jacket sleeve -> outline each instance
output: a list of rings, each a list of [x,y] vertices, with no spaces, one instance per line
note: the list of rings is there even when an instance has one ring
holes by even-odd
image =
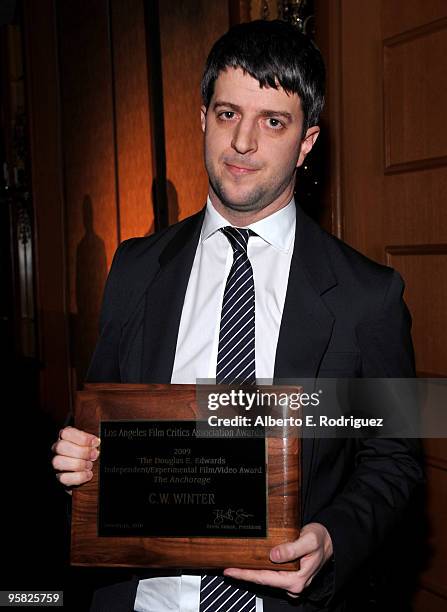
[[[343,489],[327,507],[322,509],[312,520],[325,525],[332,538],[334,554],[330,570],[322,573],[333,579],[324,581],[326,595],[330,583],[331,597],[339,594],[360,569],[368,563],[377,550],[385,544],[387,537],[399,522],[414,493],[423,482],[422,457],[420,439],[359,438],[355,442],[354,466],[352,474]],[[363,322],[356,330],[362,357],[362,376],[370,378],[399,378],[414,377],[414,357],[410,331],[411,327],[411,318],[403,299],[403,281],[397,273],[393,272],[381,309],[376,318]]]

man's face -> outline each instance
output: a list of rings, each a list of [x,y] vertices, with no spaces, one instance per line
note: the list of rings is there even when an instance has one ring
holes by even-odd
[[[299,97],[295,94],[288,95],[282,88],[261,88],[258,81],[239,69],[229,68],[220,74],[215,83],[214,93],[207,111],[203,106],[201,115],[202,127],[205,134],[205,161],[210,183],[210,196],[217,209],[230,209],[238,213],[260,211],[269,207],[266,212],[271,214],[286,204],[292,198],[296,168],[302,164],[306,155],[310,151],[319,131],[318,127],[310,128],[302,141],[303,116]]]

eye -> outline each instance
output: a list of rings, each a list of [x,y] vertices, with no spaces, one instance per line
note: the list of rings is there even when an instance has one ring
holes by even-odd
[[[269,127],[276,130],[280,130],[280,129],[284,128],[284,124],[279,120],[278,119],[273,117],[270,117],[266,119],[267,125]]]
[[[228,121],[234,119],[236,114],[234,111],[223,111],[218,114],[218,118],[223,121]]]

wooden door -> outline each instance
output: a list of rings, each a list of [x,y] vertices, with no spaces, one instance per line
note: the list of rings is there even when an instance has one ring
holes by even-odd
[[[332,188],[333,228],[347,242],[367,255],[398,270],[406,282],[405,298],[412,313],[418,375],[426,377],[447,377],[447,212],[445,202],[447,187],[447,124],[445,120],[447,105],[447,3],[443,0],[374,0],[366,2],[355,0],[338,0],[330,3],[317,2],[317,24],[324,23],[322,45],[329,62],[328,127],[337,140],[332,149],[333,184]],[[424,441],[428,481],[425,501],[426,527],[420,514],[409,527],[407,546],[411,567],[419,569],[419,589],[412,602],[415,611],[438,612],[447,608],[447,441],[438,439]],[[425,545],[421,550],[411,544],[418,535]]]

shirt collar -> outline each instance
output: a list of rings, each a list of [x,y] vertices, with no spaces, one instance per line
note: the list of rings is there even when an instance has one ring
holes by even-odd
[[[252,230],[261,238],[279,251],[288,252],[293,242],[296,219],[296,211],[294,197],[284,208],[261,220],[251,224],[247,227]],[[228,221],[215,209],[209,197],[208,196],[204,221],[201,234],[201,242],[205,241],[223,227],[230,225]]]

